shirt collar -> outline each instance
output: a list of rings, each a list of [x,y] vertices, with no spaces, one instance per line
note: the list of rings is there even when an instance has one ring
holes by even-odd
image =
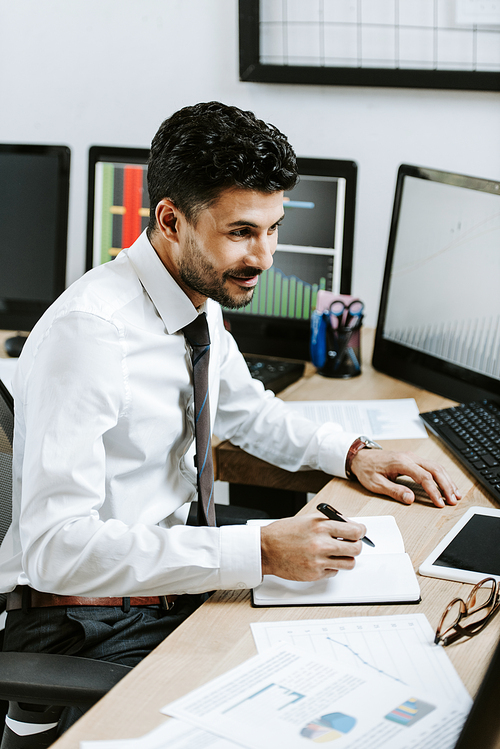
[[[190,300],[170,274],[163,264],[144,231],[130,248],[124,251],[127,255],[141,283],[157,310],[169,334],[175,333],[194,320],[198,312]]]

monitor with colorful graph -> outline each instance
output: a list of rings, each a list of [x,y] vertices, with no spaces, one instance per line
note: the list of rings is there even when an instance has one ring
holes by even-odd
[[[243,352],[304,360],[309,358],[309,329],[311,312],[315,308],[317,291],[323,289],[349,294],[351,282],[357,167],[354,162],[345,160],[298,158],[300,180],[296,187],[284,196],[285,219],[279,231],[279,242],[272,268],[262,274],[251,303],[240,311],[224,310],[226,322]],[[112,260],[121,249],[130,245],[148,224],[149,206],[146,182],[147,149],[93,146],[90,150],[89,167],[89,197],[87,255],[87,268]]]

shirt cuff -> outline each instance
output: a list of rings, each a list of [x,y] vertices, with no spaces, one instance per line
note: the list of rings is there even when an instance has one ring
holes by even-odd
[[[253,588],[262,582],[260,527],[248,525],[231,525],[220,527],[220,546],[221,554],[220,577],[220,588],[227,590]]]
[[[346,459],[349,449],[354,441],[360,436],[356,433],[332,431],[328,429],[328,424],[324,424],[320,429],[320,433],[318,435],[319,441],[318,460],[319,468],[326,473],[343,478],[347,478],[345,469],[346,467]]]

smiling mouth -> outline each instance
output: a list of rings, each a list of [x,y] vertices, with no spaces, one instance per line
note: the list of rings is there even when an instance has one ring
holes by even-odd
[[[230,276],[229,278],[234,282],[240,286],[247,288],[254,288],[257,284],[259,279],[258,276],[246,277]]]
[[[254,288],[257,284],[260,276],[262,272],[260,269],[248,269],[240,274],[234,273],[230,273],[226,277],[241,287],[245,288],[250,289]]]

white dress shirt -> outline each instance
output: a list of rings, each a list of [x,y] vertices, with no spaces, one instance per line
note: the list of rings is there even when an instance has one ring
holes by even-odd
[[[181,328],[193,320],[198,312],[167,271],[144,234],[113,261],[90,271],[64,292],[33,329],[21,355],[13,384],[15,411],[13,521],[0,550],[0,591],[7,592],[19,584],[58,594],[90,596],[144,596],[252,587],[261,581],[260,529],[251,526],[195,527],[185,526],[190,502],[196,498],[191,358]],[[209,299],[205,305],[210,329],[210,406],[214,433],[250,453],[289,470],[315,468],[343,477],[346,453],[357,435],[344,433],[337,424],[319,426],[295,414],[251,376],[232,336],[225,330],[219,305]]]

